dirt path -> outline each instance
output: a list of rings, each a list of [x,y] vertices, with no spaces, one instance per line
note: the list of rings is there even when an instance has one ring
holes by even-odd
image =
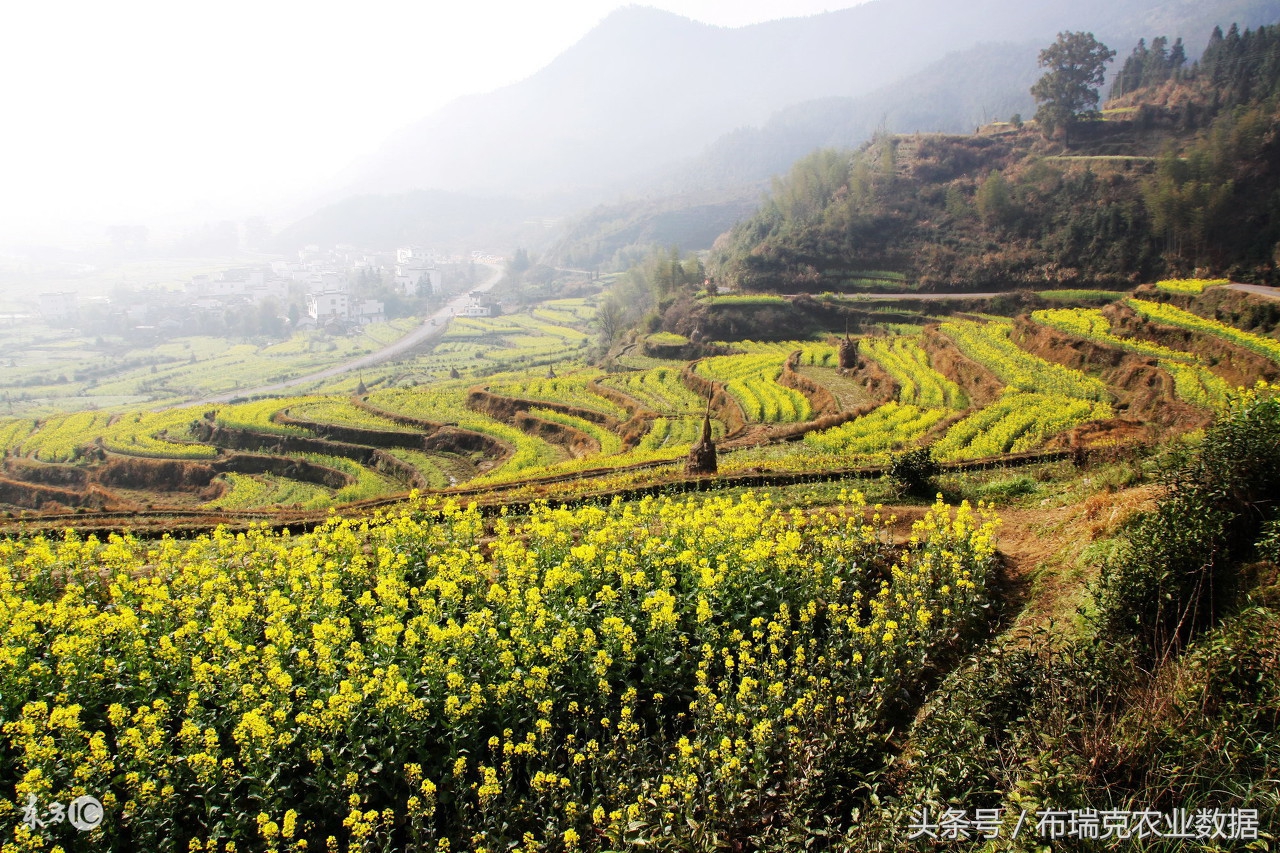
[[[1083,558],[1089,548],[1100,541],[1114,537],[1134,513],[1154,508],[1161,487],[1148,485],[1114,492],[1099,492],[1076,504],[1046,509],[1007,509],[999,511],[1003,523],[997,535],[998,550],[1004,561],[1006,587],[1005,594],[1014,634],[1024,636],[1034,629],[1043,628],[1069,629],[1075,621],[1077,608],[1087,602],[1087,584],[1097,579],[1098,557]]]

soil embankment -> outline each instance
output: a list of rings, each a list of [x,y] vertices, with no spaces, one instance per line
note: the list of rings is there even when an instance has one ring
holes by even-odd
[[[717,380],[709,379],[700,375],[696,371],[697,362],[692,362],[681,369],[680,378],[684,385],[703,398],[709,400],[709,406],[713,415],[726,426],[726,439],[731,439],[741,434],[747,425],[747,419],[741,405],[727,390],[724,383]]]
[[[991,371],[963,354],[951,339],[944,335],[937,326],[927,326],[923,334],[923,346],[934,369],[959,385],[969,399],[970,407],[974,409],[985,407],[995,400],[1003,390],[1004,385]]]
[[[1212,417],[1209,412],[1181,401],[1177,396],[1173,375],[1159,366],[1158,360],[1114,346],[1069,335],[1041,325],[1024,316],[1016,319],[1011,337],[1021,348],[1041,358],[1073,369],[1098,374],[1117,397],[1116,410],[1126,421],[1140,421],[1162,427],[1193,428],[1206,425]]]
[[[1175,350],[1196,354],[1207,363],[1212,371],[1234,387],[1251,386],[1258,377],[1271,382],[1280,380],[1280,365],[1259,354],[1235,345],[1213,335],[1164,325],[1144,319],[1127,305],[1116,303],[1103,310],[1103,314],[1110,320],[1114,334],[1156,343]]]

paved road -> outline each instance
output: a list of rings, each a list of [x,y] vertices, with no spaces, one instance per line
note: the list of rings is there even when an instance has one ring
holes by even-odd
[[[1232,284],[1228,286],[1232,289],[1250,293],[1273,299],[1280,300],[1280,288],[1248,284]]]
[[[249,397],[270,394],[303,384],[308,384],[372,366],[401,357],[426,342],[443,334],[451,317],[470,302],[469,291],[456,297],[436,312],[423,320],[422,324],[395,341],[376,351],[340,364],[283,382],[243,389],[207,397],[181,405],[185,406],[227,402],[238,397]],[[471,290],[486,291],[493,287],[502,277],[504,271],[498,265],[486,264],[491,272],[490,276]]]

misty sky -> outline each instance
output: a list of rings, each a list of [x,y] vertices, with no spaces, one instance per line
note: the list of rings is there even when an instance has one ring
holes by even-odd
[[[4,4],[0,17],[0,110],[0,244],[31,237],[49,240],[51,222],[79,224],[78,240],[98,238],[104,224],[145,223],[160,230],[168,213],[177,221],[269,212],[282,198],[314,188],[395,131],[461,95],[489,91],[535,73],[624,2],[617,0],[468,0],[363,0],[329,4],[305,0],[78,0],[21,0]],[[852,6],[860,0],[655,0],[645,3],[712,24],[734,26]]]

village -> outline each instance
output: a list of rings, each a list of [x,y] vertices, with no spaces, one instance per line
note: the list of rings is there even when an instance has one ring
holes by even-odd
[[[467,255],[448,255],[418,246],[401,247],[392,252],[372,252],[345,244],[326,249],[311,244],[298,251],[296,260],[281,259],[254,265],[235,266],[191,277],[179,290],[171,286],[117,287],[111,295],[87,295],[75,290],[46,291],[37,295],[38,317],[50,326],[73,327],[92,334],[116,334],[134,341],[152,341],[193,334],[227,334],[281,336],[308,330],[323,330],[331,334],[357,333],[363,325],[427,313],[443,305],[448,298],[467,291],[476,279],[475,264],[502,261],[478,250]],[[491,316],[498,308],[478,291],[458,313],[467,316]]]

